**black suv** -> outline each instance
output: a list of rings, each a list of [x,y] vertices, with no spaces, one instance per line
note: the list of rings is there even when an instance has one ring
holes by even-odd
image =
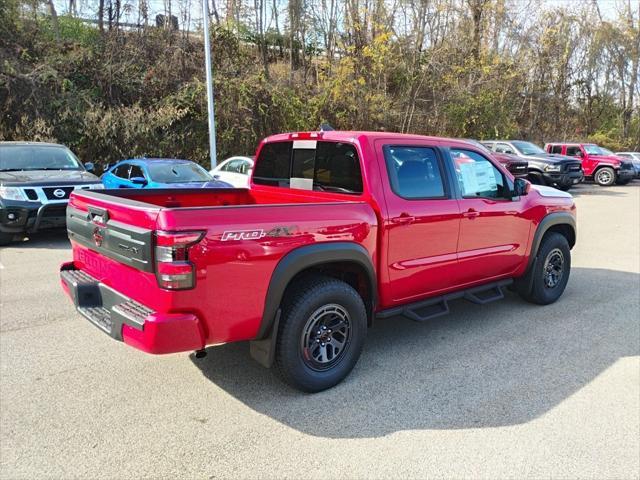
[[[32,142],[0,142],[0,245],[6,245],[18,234],[31,233],[43,228],[65,227],[66,208],[70,194],[75,189],[97,189],[104,188],[98,177],[90,173],[93,169],[93,164],[83,165],[68,148],[62,145]]]
[[[482,141],[486,147],[495,152],[514,155],[528,161],[528,177],[532,183],[551,186],[566,191],[583,179],[584,175],[580,161],[568,156],[547,153],[541,148],[531,142],[515,140]]]

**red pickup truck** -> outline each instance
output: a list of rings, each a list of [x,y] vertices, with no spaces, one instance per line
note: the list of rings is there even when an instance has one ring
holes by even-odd
[[[503,288],[510,286],[529,301],[543,305],[556,301],[564,290],[570,274],[570,250],[576,242],[575,206],[570,194],[515,178],[486,152],[465,141],[400,134],[332,131],[282,134],[269,137],[260,143],[249,189],[135,190],[74,191],[67,212],[67,227],[73,250],[73,261],[61,265],[61,283],[81,314],[114,338],[151,354],[193,351],[200,357],[207,345],[249,340],[251,355],[265,366],[275,364],[283,379],[300,390],[315,392],[331,387],[347,376],[361,354],[367,329],[375,319],[402,316],[421,322],[449,312],[448,302],[459,297],[480,305],[503,298]]]
[[[545,145],[545,150],[550,153],[575,157],[580,158],[585,177],[592,179],[600,186],[610,186],[615,183],[619,185],[626,185],[634,178],[635,174],[633,163],[615,155],[594,144],[570,143],[549,143]]]

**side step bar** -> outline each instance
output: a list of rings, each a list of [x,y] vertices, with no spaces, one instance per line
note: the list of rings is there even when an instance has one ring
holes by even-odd
[[[513,283],[513,279],[507,279],[448,294],[393,308],[381,311],[376,314],[376,318],[382,319],[397,316],[404,316],[415,321],[421,322],[435,318],[449,313],[449,301],[462,298],[475,304],[483,305],[504,298],[503,288]]]

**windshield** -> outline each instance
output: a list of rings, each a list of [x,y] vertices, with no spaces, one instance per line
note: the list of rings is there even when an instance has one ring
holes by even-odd
[[[583,147],[585,151],[589,154],[594,155],[606,155],[605,151],[603,149],[596,145],[584,145]]]
[[[601,147],[602,152],[607,155],[615,155],[611,150],[604,148]]]
[[[528,155],[545,154],[546,152],[542,149],[536,145],[530,142],[518,141],[512,141],[511,143],[524,155]]]
[[[73,153],[65,147],[26,145],[0,145],[0,171],[21,171],[44,170],[83,170],[83,167]]]
[[[179,163],[159,162],[155,163],[151,162],[147,164],[147,168],[152,181],[160,183],[175,183],[198,182],[207,182],[213,179],[206,170],[194,163]]]

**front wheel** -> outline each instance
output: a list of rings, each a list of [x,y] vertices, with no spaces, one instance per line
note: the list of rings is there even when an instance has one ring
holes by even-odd
[[[359,294],[347,283],[329,277],[319,276],[312,276],[299,280],[302,284],[288,292],[283,304],[283,311],[278,334],[275,358],[276,369],[283,380],[295,388],[307,392],[317,392],[333,387],[344,379],[355,365],[363,348],[367,327],[367,315],[364,303]]]
[[[599,169],[596,173],[594,178],[596,183],[601,186],[609,186],[613,185],[616,181],[616,175],[614,169],[609,167],[604,167]]]
[[[571,257],[568,241],[563,235],[553,232],[548,232],[543,238],[534,262],[526,276],[516,282],[516,288],[519,294],[526,300],[532,303],[543,305],[551,304],[557,300],[565,290],[569,277],[571,265]]]

